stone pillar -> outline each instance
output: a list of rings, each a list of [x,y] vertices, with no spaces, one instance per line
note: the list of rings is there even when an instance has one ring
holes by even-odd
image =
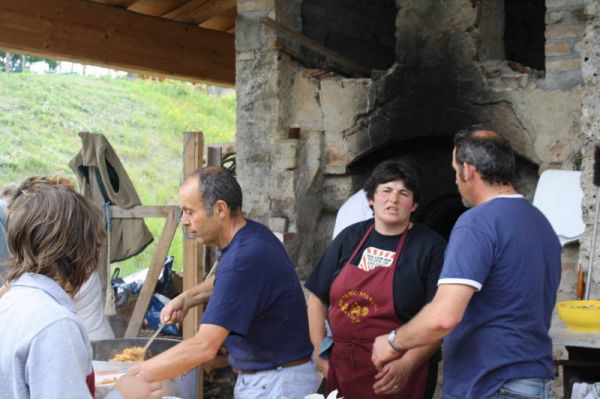
[[[579,265],[584,271],[588,268],[591,249],[596,195],[598,195],[598,187],[593,185],[594,157],[594,145],[600,145],[600,98],[600,59],[597,55],[600,51],[600,4],[595,0],[585,0],[585,12],[588,18],[583,41],[581,45],[581,52],[582,74],[584,84],[583,93],[582,115],[581,120],[582,132],[587,142],[583,152],[582,173],[581,182],[584,193],[583,216],[587,228],[581,241],[579,261]],[[590,289],[590,299],[596,299],[600,297],[600,234],[597,235],[596,248],[593,263],[592,283]]]
[[[267,223],[269,216],[284,217],[288,215],[272,215],[274,208],[288,208],[291,204],[282,204],[282,198],[293,197],[293,183],[276,164],[281,150],[281,143],[287,136],[287,119],[286,98],[291,78],[287,65],[290,62],[283,58],[275,47],[276,33],[258,20],[263,17],[270,17],[292,29],[300,27],[300,1],[292,0],[285,1],[265,0],[239,0],[237,4],[238,15],[236,23],[236,80],[237,102],[237,147],[238,177],[244,193],[244,210],[250,218]]]
[[[307,144],[314,135],[305,126],[297,125],[292,119],[292,108],[297,98],[292,88],[301,66],[275,48],[277,41],[284,39],[278,37],[277,32],[261,23],[260,18],[269,17],[293,31],[301,31],[301,0],[237,0],[238,17],[236,23],[236,79],[237,101],[237,173],[244,195],[243,209],[248,217],[268,225],[284,243],[293,261],[297,264],[298,246],[302,239],[310,240],[310,231],[303,230],[301,238],[298,226],[299,209],[320,208],[314,204],[315,191],[306,196],[306,184],[299,188],[298,181],[307,179],[299,172],[298,165],[303,166],[311,159],[320,159],[320,145],[308,145],[314,147],[307,152]],[[295,128],[290,136],[300,131],[298,138],[289,138],[291,128]],[[297,161],[299,156],[305,159],[301,162]],[[303,196],[304,202],[298,205]]]
[[[301,0],[238,0],[236,28],[237,151],[238,178],[244,193],[244,210],[247,216],[267,224],[283,242],[301,277],[305,277],[328,242],[332,231],[331,215],[352,192],[351,178],[346,176],[346,166],[353,158],[350,154],[353,140],[356,115],[367,112],[367,95],[370,79],[350,79],[330,74],[326,77],[315,75],[275,47],[279,42],[298,51],[297,44],[260,23],[259,19],[266,16],[295,31],[301,32]]]

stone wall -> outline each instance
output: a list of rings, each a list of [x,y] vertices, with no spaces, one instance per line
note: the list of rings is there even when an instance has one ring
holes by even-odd
[[[598,188],[593,184],[594,172],[594,146],[600,144],[600,56],[600,3],[594,0],[585,0],[585,17],[587,21],[584,38],[581,44],[582,73],[584,85],[582,95],[581,130],[586,142],[582,149],[583,155],[581,184],[584,191],[583,215],[586,226],[586,231],[581,242],[581,252],[579,258],[579,267],[586,271],[590,261],[596,198],[599,193]],[[596,249],[592,264],[593,268],[591,290],[591,299],[600,298],[600,239],[599,233],[596,243]]]
[[[585,26],[586,14],[584,10],[583,0],[546,0],[546,42],[545,46],[546,62],[546,81],[545,87],[549,89],[567,89],[582,83],[580,46]]]
[[[303,32],[303,6],[310,6],[312,35],[319,40],[318,9],[334,3],[296,0],[238,0],[238,17],[236,30],[238,117],[237,150],[238,176],[244,192],[244,210],[248,216],[269,225],[284,242],[300,276],[304,278],[329,242],[336,211],[347,197],[357,190],[374,161],[399,153],[409,153],[423,160],[434,157],[439,164],[430,163],[426,178],[450,193],[453,185],[452,177],[434,171],[444,167],[442,148],[456,130],[473,122],[483,122],[506,134],[520,157],[519,189],[531,200],[539,173],[548,168],[582,170],[581,183],[585,194],[583,208],[587,228],[580,244],[570,244],[563,249],[563,274],[558,300],[574,299],[578,267],[586,269],[589,262],[597,187],[593,185],[594,146],[600,142],[600,4],[597,0],[546,0],[545,31],[545,69],[540,71],[503,59],[502,26],[498,19],[504,0],[396,0],[394,65],[382,72],[374,72],[371,77],[351,78],[313,69],[276,50],[276,41],[287,40],[258,22],[260,17],[267,16],[298,32]],[[594,257],[592,298],[600,297],[600,242]],[[561,388],[558,379],[555,393],[560,397]],[[322,24],[329,23],[324,13]],[[326,28],[335,30],[335,23]]]

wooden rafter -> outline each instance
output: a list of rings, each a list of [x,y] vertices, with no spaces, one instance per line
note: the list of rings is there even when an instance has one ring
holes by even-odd
[[[157,75],[170,76],[195,81],[207,81],[225,85],[233,85],[235,80],[235,52],[233,35],[164,19],[142,15],[127,10],[83,0],[1,0],[0,5],[0,48],[8,51],[107,66]]]
[[[139,0],[92,0],[92,1],[105,4],[119,7],[123,8],[127,8],[129,7],[138,1]]]
[[[226,32],[235,32],[235,26],[237,13],[237,9],[235,7],[222,13],[214,16],[211,18],[200,24],[200,27]]]
[[[191,0],[162,16],[176,21],[200,24],[208,20],[214,16],[235,8],[236,4],[236,0]]]
[[[157,16],[161,16],[187,2],[189,0],[139,0],[129,7],[129,10],[148,15]]]

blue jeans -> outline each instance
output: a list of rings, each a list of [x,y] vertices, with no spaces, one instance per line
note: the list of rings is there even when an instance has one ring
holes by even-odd
[[[291,367],[281,367],[271,370],[261,371],[254,374],[245,374],[239,373],[234,390],[234,399],[303,399],[308,395],[316,392],[319,383],[315,368],[315,364],[312,360],[304,364]]]
[[[523,378],[521,379],[513,379],[508,381],[493,395],[488,399],[552,399],[552,394],[551,388],[552,380],[550,379],[534,378]]]

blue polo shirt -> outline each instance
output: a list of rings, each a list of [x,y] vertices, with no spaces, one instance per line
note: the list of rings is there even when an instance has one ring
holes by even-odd
[[[516,378],[553,378],[552,341],[548,334],[561,273],[561,251],[558,238],[544,215],[521,196],[495,198],[464,213],[454,226],[447,248],[439,284],[464,284],[473,286],[477,291],[473,296],[460,323],[444,341],[444,399],[489,398],[508,380]]]
[[[222,250],[219,266],[216,272],[214,290],[201,321],[201,323],[218,325],[232,331],[224,343],[230,354],[230,362],[233,367],[242,370],[263,370],[272,369],[285,364],[311,355],[312,347],[309,337],[306,303],[299,280],[291,262],[282,244],[267,227],[248,219],[247,224],[237,232],[229,245]]]

